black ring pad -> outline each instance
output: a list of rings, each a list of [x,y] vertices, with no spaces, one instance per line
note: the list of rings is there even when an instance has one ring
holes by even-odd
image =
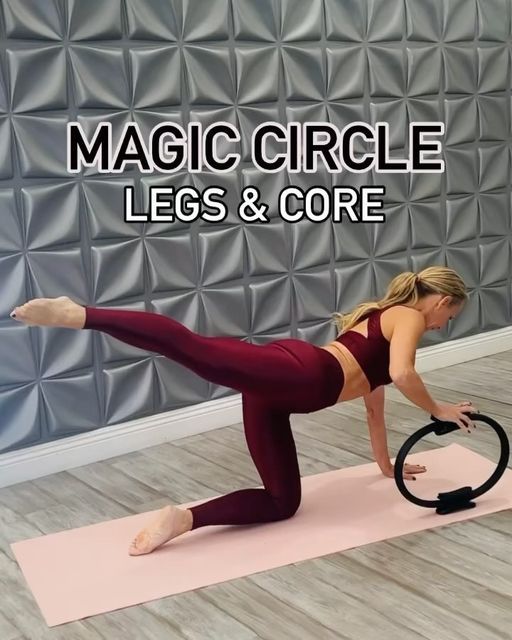
[[[400,493],[409,501],[419,506],[430,508],[435,508],[438,514],[444,515],[463,510],[474,508],[476,504],[473,500],[484,494],[495,485],[504,473],[508,465],[510,453],[510,445],[506,433],[501,425],[493,419],[480,413],[466,413],[472,422],[483,422],[494,430],[498,436],[501,447],[500,457],[496,468],[488,480],[474,489],[468,485],[452,491],[439,493],[436,500],[428,500],[417,497],[409,491],[403,478],[403,467],[407,456],[415,444],[424,437],[432,433],[441,436],[460,429],[457,423],[444,421],[431,416],[433,422],[418,430],[409,437],[402,446],[396,458],[394,468],[394,478]]]

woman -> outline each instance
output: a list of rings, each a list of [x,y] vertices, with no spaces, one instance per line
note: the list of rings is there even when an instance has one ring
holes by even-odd
[[[429,267],[418,273],[405,272],[395,277],[382,300],[359,305],[350,314],[333,314],[341,332],[335,340],[321,348],[297,339],[276,340],[264,345],[255,345],[232,338],[207,337],[196,334],[175,320],[155,313],[83,307],[65,297],[33,300],[15,309],[11,316],[26,324],[98,330],[140,348],[161,353],[214,383],[232,388],[242,393],[244,428],[249,450],[263,482],[264,489],[245,489],[207,501],[190,509],[169,506],[159,511],[155,520],[135,538],[128,551],[132,556],[148,553],[169,540],[190,530],[209,525],[248,524],[280,520],[291,517],[298,509],[301,498],[301,483],[296,451],[289,420],[290,413],[310,413],[346,400],[364,397],[374,456],[383,474],[392,478],[393,468],[387,448],[384,417],[384,385],[392,382],[412,403],[440,419],[454,422],[469,432],[474,426],[465,413],[475,411],[471,403],[443,404],[433,400],[414,368],[417,345],[425,330],[439,329],[459,313],[467,296],[464,283],[454,270],[443,267]],[[409,479],[426,470],[423,466],[405,465],[404,476]]]

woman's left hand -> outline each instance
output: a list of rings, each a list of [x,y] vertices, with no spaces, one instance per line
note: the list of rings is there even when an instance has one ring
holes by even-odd
[[[416,465],[405,463],[403,467],[403,478],[406,480],[416,480],[416,475],[420,473],[425,473],[427,470],[424,465]],[[394,476],[394,465],[392,465],[383,472],[385,476],[393,478]]]

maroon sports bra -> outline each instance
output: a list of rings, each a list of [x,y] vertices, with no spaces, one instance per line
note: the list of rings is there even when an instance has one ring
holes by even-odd
[[[367,337],[353,330],[349,330],[337,337],[336,341],[344,345],[356,360],[360,366],[368,380],[371,390],[379,386],[391,383],[392,381],[389,375],[389,352],[390,346],[389,342],[382,334],[380,322],[380,317],[384,309],[379,309],[370,312],[368,316],[361,318],[361,321],[368,317],[368,333]]]

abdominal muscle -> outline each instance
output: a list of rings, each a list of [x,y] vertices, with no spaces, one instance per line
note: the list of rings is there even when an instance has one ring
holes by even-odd
[[[371,392],[370,385],[363,371],[355,358],[345,346],[336,341],[320,347],[330,352],[338,361],[344,373],[344,382],[342,390],[336,401],[336,403],[355,399]]]

